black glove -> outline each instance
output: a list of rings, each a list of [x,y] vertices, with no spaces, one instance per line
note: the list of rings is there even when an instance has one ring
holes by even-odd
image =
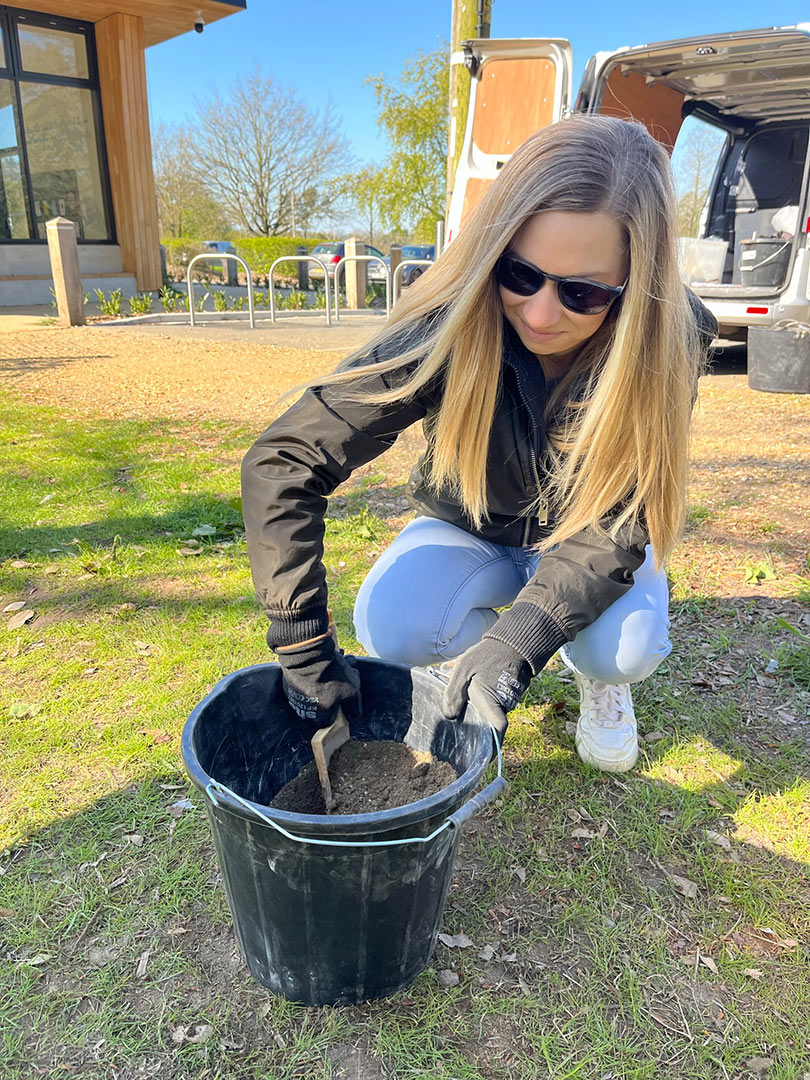
[[[459,657],[452,668],[451,677],[443,698],[443,713],[448,718],[458,717],[469,700],[481,717],[497,731],[502,741],[507,725],[507,713],[519,703],[527,689],[532,677],[531,665],[511,646],[498,640],[485,637]]]
[[[331,633],[311,643],[277,649],[277,657],[282,670],[284,691],[291,707],[301,720],[310,722],[317,727],[326,727],[335,721],[338,707],[342,708],[347,721],[358,720],[361,714],[360,679],[349,658],[344,656]]]

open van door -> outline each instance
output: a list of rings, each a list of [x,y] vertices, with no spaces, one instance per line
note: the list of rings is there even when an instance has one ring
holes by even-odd
[[[810,252],[808,248],[810,155],[810,24],[683,38],[595,55],[587,65],[574,111],[632,117],[643,122],[651,133],[671,151],[683,121],[707,125],[725,139],[719,152],[696,237],[682,239],[683,277],[719,320],[721,336],[743,338],[748,326],[771,326],[784,319],[810,323]]]
[[[446,241],[452,241],[465,217],[514,150],[532,133],[559,120],[571,106],[572,54],[570,43],[564,39],[475,39],[462,43],[464,61],[471,72],[470,101],[464,138],[455,178],[446,227]]]

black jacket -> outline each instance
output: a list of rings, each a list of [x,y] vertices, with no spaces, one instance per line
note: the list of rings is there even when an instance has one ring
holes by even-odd
[[[404,429],[420,419],[428,428],[441,400],[441,378],[437,378],[410,400],[382,406],[351,399],[339,385],[312,388],[270,426],[247,453],[242,466],[243,509],[254,584],[259,601],[272,623],[267,638],[271,647],[298,642],[324,632],[328,624],[323,542],[327,496],[356,469],[386,451]],[[429,466],[426,453],[411,473],[409,495],[419,513],[438,517],[496,543],[512,546],[534,545],[554,523],[526,515],[545,479],[545,435],[540,422],[548,391],[538,359],[529,353],[506,321],[501,379],[488,452],[487,495],[489,518],[479,530],[472,527],[452,490],[430,491],[425,480]],[[537,673],[559,647],[591,623],[632,585],[634,571],[643,563],[648,536],[641,524],[615,542],[587,528],[545,553],[533,578],[519,593],[511,609],[503,613],[489,634],[512,645]],[[706,309],[695,300],[695,315],[707,346],[716,331],[716,323]],[[365,376],[363,388],[378,390],[395,386],[397,373]],[[398,340],[358,362],[380,361],[414,342]]]

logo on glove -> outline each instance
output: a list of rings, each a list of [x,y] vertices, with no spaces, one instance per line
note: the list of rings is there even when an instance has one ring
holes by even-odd
[[[498,677],[495,689],[498,697],[505,709],[509,711],[515,708],[519,703],[526,688],[524,684],[507,671],[502,671]]]

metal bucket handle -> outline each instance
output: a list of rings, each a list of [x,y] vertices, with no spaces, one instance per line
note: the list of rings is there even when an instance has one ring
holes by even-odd
[[[206,787],[206,793],[215,807],[220,805],[216,797],[218,793],[234,800],[262,821],[290,840],[303,844],[332,847],[357,848],[389,847],[415,843],[425,844],[430,842],[446,829],[460,828],[478,811],[493,801],[508,786],[502,771],[502,754],[497,731],[491,728],[497,757],[497,777],[472,797],[427,836],[373,841],[343,841],[301,836],[290,832],[250,802],[219,781],[211,780]]]

